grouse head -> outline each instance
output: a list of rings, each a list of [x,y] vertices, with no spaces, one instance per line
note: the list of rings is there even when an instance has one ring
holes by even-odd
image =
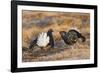
[[[49,29],[48,32],[53,32],[53,29]]]
[[[65,31],[61,31],[59,32],[61,36],[65,36],[66,34],[66,32]]]

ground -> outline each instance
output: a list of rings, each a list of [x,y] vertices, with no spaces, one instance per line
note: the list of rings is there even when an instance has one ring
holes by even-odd
[[[22,21],[23,27],[23,38],[22,43],[23,41],[22,50],[22,61],[25,62],[33,62],[44,61],[48,61],[65,60],[72,60],[89,59],[90,57],[90,22],[89,24],[90,20],[90,15],[87,13],[73,13],[65,12],[67,13],[59,12],[49,12],[35,11],[31,11],[23,10],[22,15],[23,15],[22,17],[23,23]],[[43,32],[47,32],[49,28],[54,30],[53,37],[54,35],[55,44],[54,48],[50,48],[46,47],[45,46],[46,50],[41,49],[40,47],[36,46],[30,50],[28,48],[30,44],[30,41],[34,39],[36,38],[34,37],[37,37],[39,33]],[[62,31],[66,31],[66,32],[70,30],[71,29],[73,28],[79,31],[84,37],[85,35],[86,40],[85,42],[81,42],[81,40],[80,40],[76,43],[73,45],[66,45],[63,40],[62,40],[60,35],[59,32]]]

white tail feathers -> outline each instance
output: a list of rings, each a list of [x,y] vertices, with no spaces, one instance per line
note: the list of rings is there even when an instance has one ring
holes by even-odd
[[[79,33],[79,29],[77,27],[73,26],[74,27],[70,28],[70,30],[73,29],[78,31]]]
[[[43,47],[47,46],[47,45],[49,42],[49,36],[46,35],[48,34],[43,32],[39,34],[37,41],[37,45],[41,47]]]

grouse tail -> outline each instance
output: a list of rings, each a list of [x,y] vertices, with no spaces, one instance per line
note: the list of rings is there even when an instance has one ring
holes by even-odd
[[[29,49],[32,49],[32,46],[33,48],[36,43],[37,39],[36,39],[32,41],[31,40],[29,47]]]

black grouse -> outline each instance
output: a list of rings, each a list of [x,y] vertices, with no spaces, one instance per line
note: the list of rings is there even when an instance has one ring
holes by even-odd
[[[82,41],[83,42],[87,39],[79,32],[76,30],[72,29],[67,32],[63,31],[60,31],[60,34],[62,38],[66,44],[71,45],[75,44],[78,40],[80,38]]]
[[[42,50],[42,48],[47,46],[50,45],[50,48],[54,48],[54,44],[53,33],[52,35],[53,30],[51,29],[50,29],[46,32],[48,33],[43,32],[38,35],[38,37],[36,37],[36,39],[30,42],[29,49],[35,48],[33,47],[35,46],[39,46]]]

